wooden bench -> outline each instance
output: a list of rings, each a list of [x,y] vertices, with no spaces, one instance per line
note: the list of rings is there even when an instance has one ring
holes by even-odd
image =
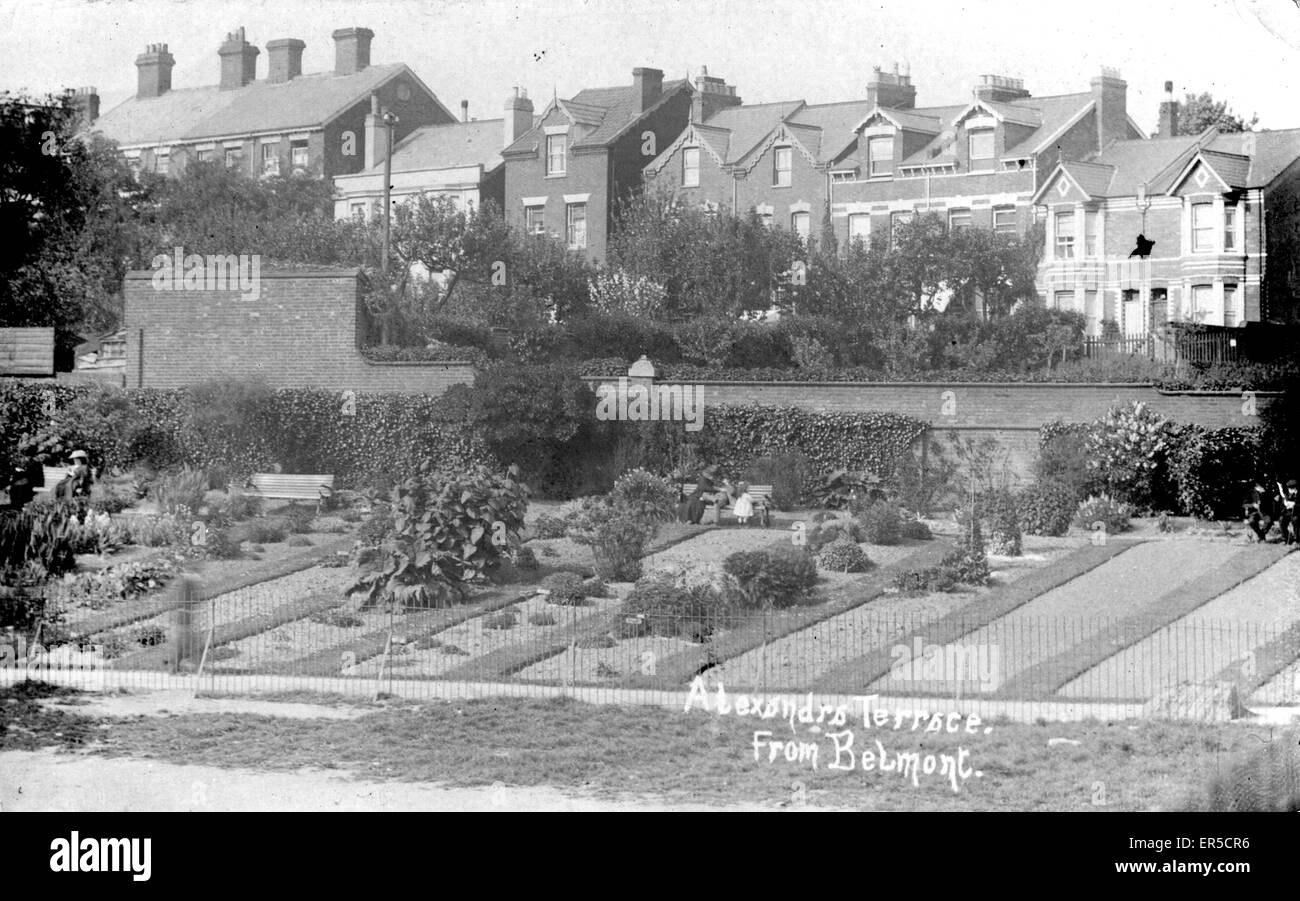
[[[60,481],[64,479],[70,472],[70,467],[64,466],[43,466],[43,486],[32,489],[35,496],[51,493]]]
[[[283,499],[291,501],[316,501],[318,512],[322,504],[333,494],[334,475],[311,475],[266,473],[252,475],[244,485],[250,495],[265,498]]]
[[[754,504],[755,515],[759,517],[759,521],[765,526],[769,524],[771,511],[773,507],[771,497],[773,489],[772,485],[756,485],[749,485],[748,492]],[[679,483],[678,487],[684,499],[689,499],[698,483]],[[714,503],[711,496],[706,496],[702,499],[706,509],[711,508]],[[716,490],[721,490],[721,486]],[[718,511],[720,517],[721,511]]]

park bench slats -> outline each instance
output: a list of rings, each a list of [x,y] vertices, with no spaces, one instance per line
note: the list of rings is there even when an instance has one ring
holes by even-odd
[[[321,474],[286,474],[264,473],[251,475],[245,486],[249,493],[265,498],[282,499],[291,501],[316,501],[318,509],[323,501],[332,495],[334,476]]]
[[[43,494],[51,492],[62,479],[68,475],[70,471],[69,467],[63,466],[43,466],[43,485],[33,489],[34,494]]]

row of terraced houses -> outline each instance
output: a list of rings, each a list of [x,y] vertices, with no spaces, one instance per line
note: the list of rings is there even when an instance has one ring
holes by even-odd
[[[951,228],[983,228],[1012,235],[1042,220],[1047,238],[1036,287],[1043,304],[1084,312],[1095,334],[1107,320],[1136,335],[1170,320],[1228,326],[1293,318],[1300,283],[1300,129],[1179,135],[1179,107],[1167,82],[1158,135],[1147,136],[1128,114],[1126,83],[1116,70],[1104,69],[1079,93],[1034,97],[1018,78],[984,75],[970,96],[922,106],[908,72],[873,70],[862,96],[818,105],[796,99],[744,104],[735,86],[702,68],[696,79],[666,79],[662,70],[637,66],[625,85],[589,88],[536,105],[520,87],[508,93],[501,119],[472,119],[464,101],[457,117],[406,64],[371,64],[372,31],[363,27],[334,30],[335,66],[329,73],[302,74],[303,40],[290,37],[267,42],[265,75],[257,78],[259,51],[240,28],[219,45],[217,85],[173,88],[167,44],[151,44],[137,59],[137,95],[100,117],[94,88],[78,92],[88,120],[142,170],[177,173],[191,160],[218,160],[253,174],[297,174],[334,180],[337,216],[374,216],[382,204],[385,160],[391,156],[393,202],[422,193],[444,194],[464,209],[493,200],[512,224],[603,261],[619,200],[644,186],[660,187],[704,208],[756,213],[772,226],[815,237],[828,221],[841,245],[883,234],[920,213],[940,213]],[[1139,233],[1155,243],[1146,257],[1130,256]],[[398,116],[390,149],[383,113]]]

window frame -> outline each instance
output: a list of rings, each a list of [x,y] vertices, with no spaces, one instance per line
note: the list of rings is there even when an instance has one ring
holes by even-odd
[[[1054,213],[1053,223],[1054,227],[1054,258],[1059,259],[1075,259],[1076,238],[1075,229],[1075,210],[1059,210]],[[1069,222],[1070,226],[1067,234],[1062,234],[1061,225],[1063,219]]]
[[[773,176],[772,187],[791,187],[793,180],[793,146],[788,144],[778,144],[773,147]],[[781,163],[783,156],[786,161],[786,165],[782,167]],[[783,174],[786,180],[781,180]]]
[[[566,204],[566,245],[569,249],[576,250],[586,249],[588,245],[587,238],[587,202],[578,202]],[[575,240],[576,226],[581,224],[581,241]],[[581,220],[575,219],[575,213],[581,210]]]
[[[891,211],[889,215],[890,232],[889,239],[889,247],[894,250],[898,245],[898,230],[900,226],[913,222],[915,217],[915,211]]]
[[[994,206],[992,212],[993,220],[993,230],[995,234],[1014,235],[1018,233],[1016,213],[1017,208],[1013,205],[1001,205],[999,206]],[[1009,214],[1011,222],[1002,224],[998,222],[999,214]]]
[[[696,146],[688,146],[683,148],[682,161],[682,187],[698,187],[700,183],[700,148]],[[693,158],[694,166],[688,166],[687,162]],[[693,172],[693,178],[687,176]]]
[[[526,235],[546,235],[545,218],[545,204],[535,204],[524,206],[524,227]]]
[[[868,174],[870,178],[875,178],[893,174],[894,164],[894,135],[874,135],[867,138]],[[887,145],[889,149],[887,160],[888,169],[884,171],[878,170],[878,162],[884,162],[876,151],[876,147]]]
[[[1075,290],[1057,290],[1052,293],[1053,310],[1073,310]],[[1066,304],[1062,304],[1062,298],[1069,298]]]
[[[545,135],[545,177],[562,177],[567,175],[567,133]],[[558,168],[553,167],[558,161]]]
[[[1244,310],[1244,303],[1241,309],[1238,309],[1238,298],[1244,298],[1239,284],[1235,282],[1224,282],[1223,287],[1223,326],[1228,327],[1238,327],[1245,323]],[[1230,313],[1233,321],[1229,322]]]
[[[797,235],[804,240],[808,240],[811,236],[811,213],[807,211],[795,211],[790,214],[791,232]],[[801,231],[797,224],[800,220],[801,216],[806,224],[805,230]]]
[[[310,162],[310,149],[308,140],[290,140],[290,162],[291,168],[305,168],[309,166]],[[302,154],[300,163],[298,155],[299,150]]]
[[[243,147],[228,147],[224,149],[223,158],[226,168],[234,168],[243,163],[244,159],[243,151]]]
[[[165,175],[170,173],[170,147],[165,150],[161,149],[154,151],[154,170],[156,174]]]
[[[1099,254],[1099,210],[1084,210],[1084,224],[1083,259],[1096,259]]]
[[[1189,220],[1190,236],[1190,248],[1192,253],[1212,253],[1216,250],[1214,238],[1216,229],[1213,221],[1214,203],[1208,202],[1196,202],[1191,204]],[[1205,221],[1198,225],[1198,211],[1205,214]]]
[[[1195,322],[1202,321],[1209,313],[1213,302],[1214,288],[1213,284],[1195,284],[1190,286],[1188,293],[1188,311],[1190,321]],[[1198,302],[1198,298],[1205,300],[1204,304]]]
[[[986,161],[993,162],[996,158],[996,136],[995,129],[989,128],[980,128],[967,130],[967,150],[968,160],[973,164],[977,162],[982,163]],[[988,154],[976,157],[975,150],[975,139],[988,140]]]
[[[1236,204],[1224,204],[1223,240],[1223,252],[1237,252],[1237,233],[1238,209]]]
[[[871,233],[871,215],[868,213],[850,213],[847,218],[847,234],[848,244],[851,245],[856,240],[861,239],[864,246],[869,246]],[[866,228],[864,232],[860,233],[855,233],[854,226],[855,222],[865,222]]]
[[[949,231],[968,229],[973,227],[973,213],[971,208],[967,207],[950,208],[947,212],[947,226]],[[954,216],[965,220],[963,224],[954,224]]]
[[[261,172],[265,175],[270,174],[277,176],[280,172],[279,142],[264,142],[260,144],[261,152]],[[274,150],[268,156],[268,149]]]

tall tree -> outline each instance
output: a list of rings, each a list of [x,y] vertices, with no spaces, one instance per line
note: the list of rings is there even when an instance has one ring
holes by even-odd
[[[1231,110],[1226,101],[1216,101],[1208,91],[1195,94],[1189,92],[1185,94],[1179,108],[1179,116],[1177,133],[1183,135],[1192,135],[1199,134],[1211,125],[1216,126],[1221,133],[1240,132],[1252,129],[1258,121],[1258,116],[1253,113],[1248,121]]]

